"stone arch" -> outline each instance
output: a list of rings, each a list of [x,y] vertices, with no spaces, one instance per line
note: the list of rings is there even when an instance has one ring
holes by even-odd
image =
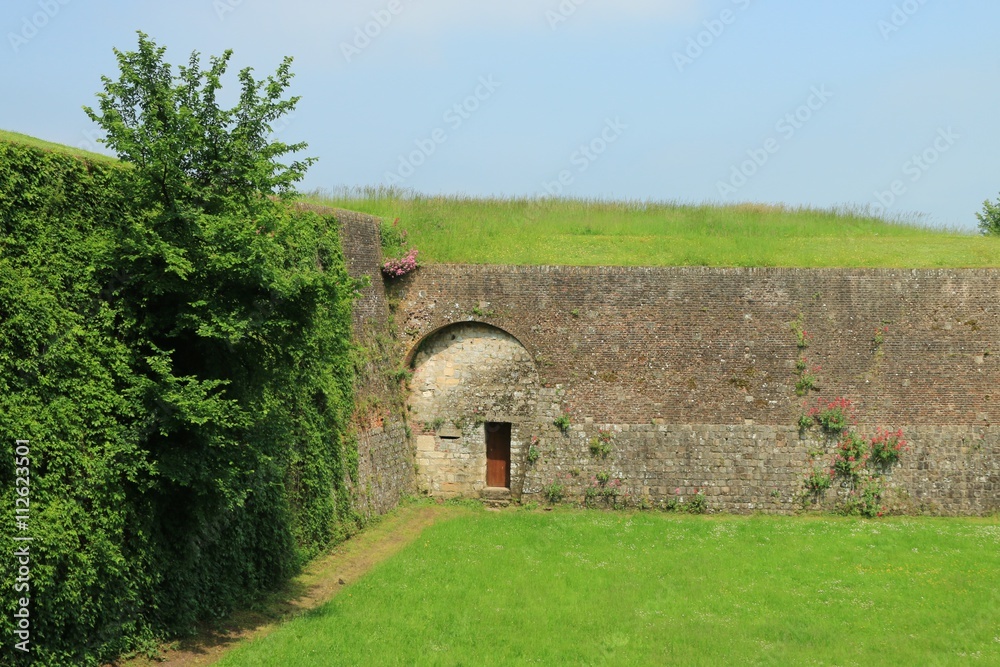
[[[539,375],[529,352],[515,337],[498,327],[478,322],[461,322],[442,327],[425,337],[410,353],[409,364],[413,372],[409,401],[410,419],[416,438],[417,481],[422,490],[432,495],[447,497],[478,495],[486,486],[487,459],[485,425],[491,423],[510,423],[509,487],[513,496],[518,497],[523,486],[525,458],[538,406]]]
[[[508,331],[494,325],[472,320],[467,321],[453,322],[438,327],[430,331],[411,344],[408,350],[404,355],[404,365],[412,369],[414,365],[417,354],[422,351],[426,351],[427,344],[441,334],[469,326],[477,326],[498,332],[516,343],[533,362],[533,358],[523,343],[514,335]]]

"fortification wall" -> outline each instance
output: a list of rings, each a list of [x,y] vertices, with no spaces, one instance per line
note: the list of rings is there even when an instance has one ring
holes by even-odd
[[[584,498],[600,473],[609,475],[632,502],[663,504],[701,489],[714,510],[791,512],[803,498],[803,479],[812,469],[827,466],[837,441],[814,428],[799,431],[797,420],[820,400],[844,396],[854,402],[858,432],[868,436],[878,428],[902,428],[912,448],[886,478],[900,508],[956,514],[988,513],[1000,508],[999,391],[1000,273],[988,270],[852,270],[558,267],[430,265],[393,284],[390,289],[401,304],[397,331],[412,360],[421,340],[453,322],[476,321],[496,326],[516,338],[534,361],[541,387],[532,432],[541,458],[521,462],[522,477],[516,485],[530,499],[557,481],[570,497]],[[603,430],[613,434],[608,458],[592,455],[589,444]],[[796,393],[803,366],[816,380],[804,397]],[[551,423],[563,413],[572,424],[564,434]],[[500,388],[480,387],[487,396]]]
[[[394,372],[401,364],[394,325],[388,305],[380,268],[382,261],[378,219],[367,215],[339,210],[334,212],[340,227],[341,241],[349,273],[354,278],[368,277],[368,285],[362,288],[353,308],[354,339],[358,347],[355,412],[352,418],[358,443],[358,476],[356,492],[360,512],[367,516],[384,513],[395,507],[403,496],[412,494],[415,488],[413,455],[406,423],[405,394]]]

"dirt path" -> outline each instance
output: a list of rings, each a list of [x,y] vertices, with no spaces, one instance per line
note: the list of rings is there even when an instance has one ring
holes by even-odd
[[[401,507],[386,517],[377,525],[339,545],[330,553],[313,562],[282,591],[271,597],[257,611],[239,612],[225,622],[221,629],[205,631],[192,638],[179,641],[167,646],[159,658],[138,658],[116,664],[120,667],[194,667],[214,664],[228,650],[243,640],[268,635],[283,621],[322,604],[336,596],[345,584],[355,581],[377,564],[388,558],[416,539],[425,528],[438,521],[462,514],[465,510],[452,506],[418,504]]]

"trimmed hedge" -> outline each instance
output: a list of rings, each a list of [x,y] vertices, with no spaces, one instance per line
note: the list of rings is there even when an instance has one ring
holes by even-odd
[[[4,509],[0,604],[3,664],[94,665],[152,646],[159,639],[191,632],[198,623],[216,619],[285,581],[305,560],[358,527],[348,488],[357,471],[357,451],[345,428],[352,405],[351,302],[358,286],[347,274],[334,219],[276,204],[255,220],[201,215],[183,229],[156,229],[148,212],[136,211],[127,193],[128,168],[0,141],[0,495]],[[15,574],[14,535],[31,535],[30,655],[14,650]],[[30,440],[30,516],[26,534],[14,524],[14,442]]]

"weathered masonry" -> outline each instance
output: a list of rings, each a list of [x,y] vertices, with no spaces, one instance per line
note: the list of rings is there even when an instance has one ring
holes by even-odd
[[[380,271],[382,260],[377,220],[369,216],[343,211],[336,211],[342,246],[349,273],[354,277],[368,276],[369,284],[361,292],[354,304],[353,315],[354,342],[364,353],[365,364],[360,368],[355,384],[355,402],[354,427],[358,440],[358,477],[355,495],[360,513],[367,516],[385,513],[395,507],[400,499],[414,492],[413,458],[405,423],[405,396],[390,372],[400,362],[394,342],[395,336]]]
[[[512,489],[519,494],[524,476],[523,463],[525,444],[536,430],[537,412],[538,374],[529,354],[517,340],[502,330],[481,323],[469,322],[445,326],[426,338],[414,352],[410,418],[417,427],[416,451],[419,485],[431,493],[443,495],[477,495],[486,487]]]
[[[801,506],[806,475],[818,467],[828,467],[836,442],[815,428],[801,429],[798,420],[819,402],[842,397],[854,402],[857,433],[870,436],[878,428],[902,428],[911,448],[886,477],[897,510],[979,515],[1000,510],[1000,357],[1000,272],[989,270],[831,270],[429,265],[387,286],[404,364],[410,367],[408,413],[418,489],[429,494],[476,496],[491,487],[507,488],[514,498],[541,500],[545,489],[559,484],[569,500],[583,500],[603,478],[616,486],[616,501],[655,506],[702,491],[712,511],[792,512]],[[813,378],[802,393],[803,369]]]

